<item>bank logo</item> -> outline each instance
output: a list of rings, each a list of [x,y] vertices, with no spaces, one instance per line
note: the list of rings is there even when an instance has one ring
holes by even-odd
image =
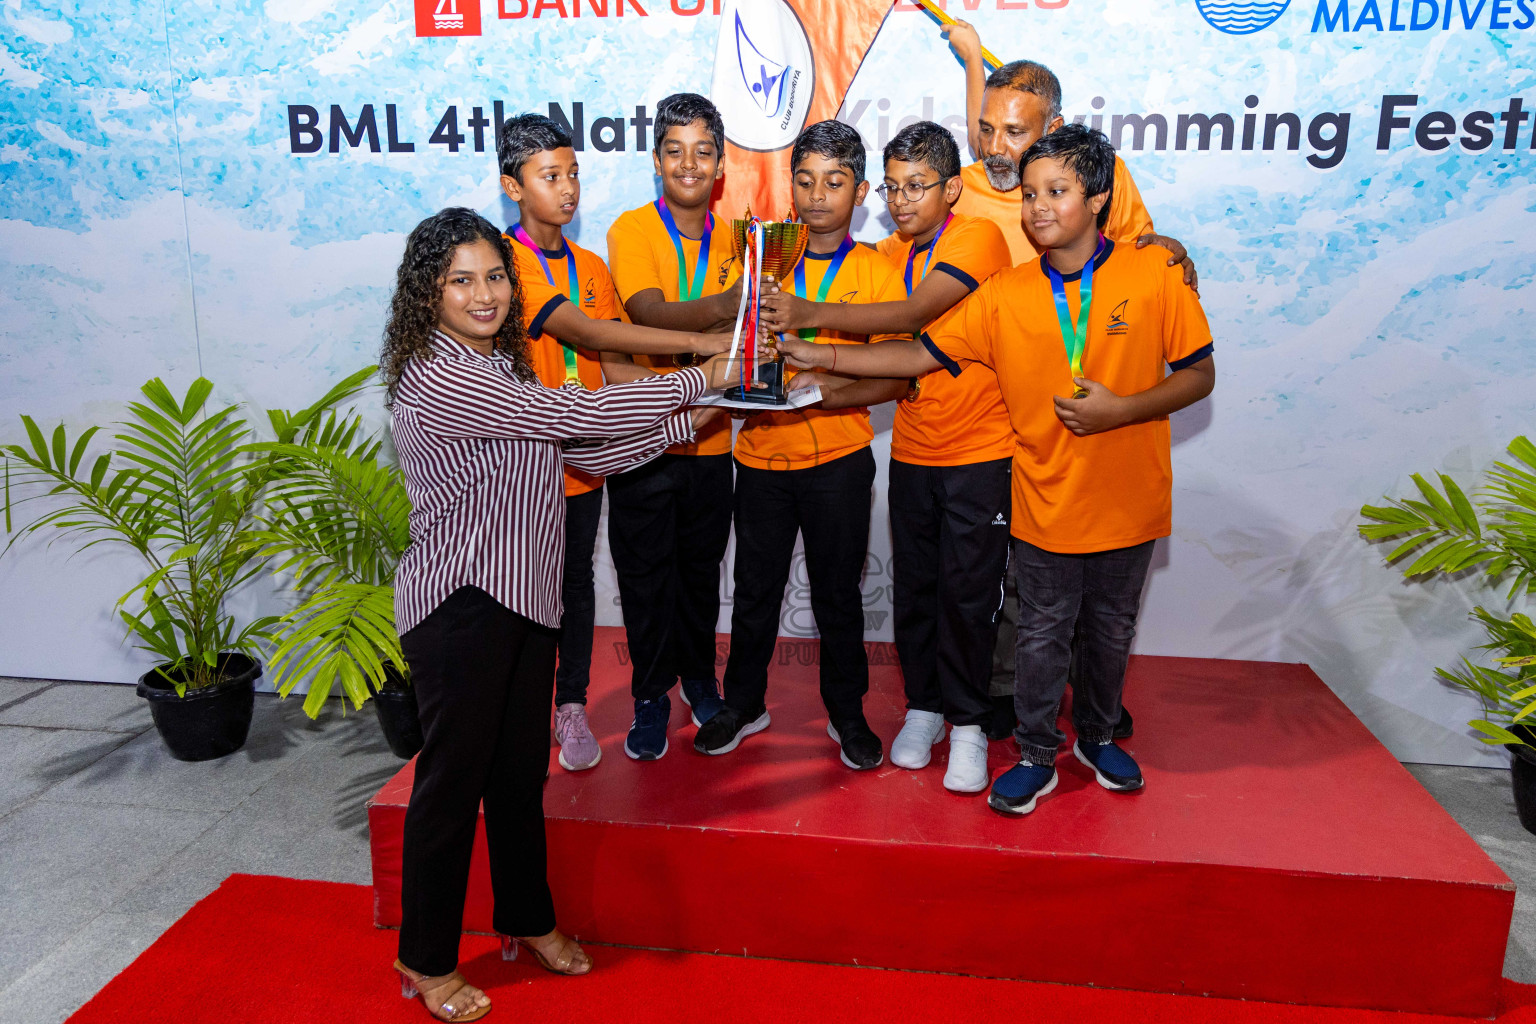
[[[1211,26],[1227,34],[1244,35],[1255,33],[1273,24],[1289,6],[1291,0],[1195,0],[1200,13]]]
[[[728,0],[722,15],[732,30],[719,33],[710,94],[725,122],[727,139],[746,150],[775,151],[791,144],[805,124],[814,88],[814,71],[810,40],[795,11],[783,0]]]
[[[415,27],[417,37],[428,37],[477,36],[481,34],[480,0],[415,0]]]

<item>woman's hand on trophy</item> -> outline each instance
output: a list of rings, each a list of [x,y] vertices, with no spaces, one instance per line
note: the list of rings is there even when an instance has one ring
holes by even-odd
[[[762,322],[772,330],[782,332],[815,326],[810,321],[811,303],[792,293],[780,291],[770,294],[765,290],[761,298],[760,309]]]
[[[720,390],[739,381],[748,365],[748,361],[740,351],[733,355],[727,352],[715,355],[701,365],[706,374],[708,387],[713,390]],[[768,353],[760,349],[755,364],[766,362],[770,358]]]
[[[823,365],[822,358],[829,346],[804,341],[794,334],[783,334],[774,339],[771,353],[782,357],[792,366],[798,369],[810,369]]]

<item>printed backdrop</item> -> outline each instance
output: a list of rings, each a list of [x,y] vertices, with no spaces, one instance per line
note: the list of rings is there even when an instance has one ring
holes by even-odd
[[[1480,640],[1465,615],[1473,603],[1498,599],[1470,582],[1406,585],[1352,529],[1360,503],[1403,490],[1413,470],[1476,474],[1531,422],[1536,366],[1523,289],[1536,273],[1532,222],[1532,0],[949,0],[997,54],[1046,61],[1063,79],[1067,114],[1102,126],[1120,147],[1160,228],[1191,246],[1217,342],[1220,383],[1212,400],[1175,417],[1176,529],[1153,566],[1138,652],[1308,662],[1401,759],[1499,764],[1464,727],[1475,706],[1436,682],[1431,670]],[[648,117],[665,94],[709,89],[720,21],[719,0],[63,0],[0,1],[0,171],[0,412],[0,438],[20,439],[19,412],[75,426],[108,419],[152,375],[181,389],[200,373],[252,408],[302,405],[375,355],[391,278],[408,228],[443,205],[467,204],[506,224],[516,215],[496,189],[494,119],[531,109],[567,120],[580,140],[584,195],[572,238],[600,252],[613,217],[654,197]],[[137,568],[124,556],[23,543],[0,562],[0,674],[129,681],[147,666],[109,614]],[[927,16],[900,4],[885,22],[840,112],[877,151],[906,122],[928,116],[964,135],[963,73]],[[865,588],[869,638],[890,639],[890,576],[881,472]],[[812,635],[804,573],[796,569],[782,620],[785,635]],[[621,622],[607,549],[599,547],[600,623]],[[892,226],[873,202],[857,218],[856,237],[874,241]],[[240,596],[242,615],[281,604],[260,587]],[[878,410],[876,454],[886,461],[890,412]]]

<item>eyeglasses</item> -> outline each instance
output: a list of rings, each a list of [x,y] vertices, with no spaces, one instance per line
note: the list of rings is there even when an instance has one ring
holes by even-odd
[[[949,178],[942,178],[932,183],[926,184],[918,182],[908,182],[900,186],[893,186],[885,183],[875,187],[874,191],[885,203],[890,204],[895,201],[898,194],[907,201],[914,203],[921,201],[928,190],[945,184]]]

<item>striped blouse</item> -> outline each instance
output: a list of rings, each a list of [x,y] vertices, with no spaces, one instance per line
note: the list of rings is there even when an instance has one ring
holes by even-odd
[[[395,583],[396,626],[403,635],[459,588],[470,584],[484,590],[507,608],[549,628],[560,625],[565,501],[562,462],[594,475],[610,475],[643,463],[694,434],[686,406],[706,390],[704,372],[692,369],[591,391],[549,388],[515,378],[511,361],[498,351],[488,357],[439,333],[433,338],[434,358],[410,360],[402,373],[392,409],[392,434],[411,503],[410,544],[401,559]]]

